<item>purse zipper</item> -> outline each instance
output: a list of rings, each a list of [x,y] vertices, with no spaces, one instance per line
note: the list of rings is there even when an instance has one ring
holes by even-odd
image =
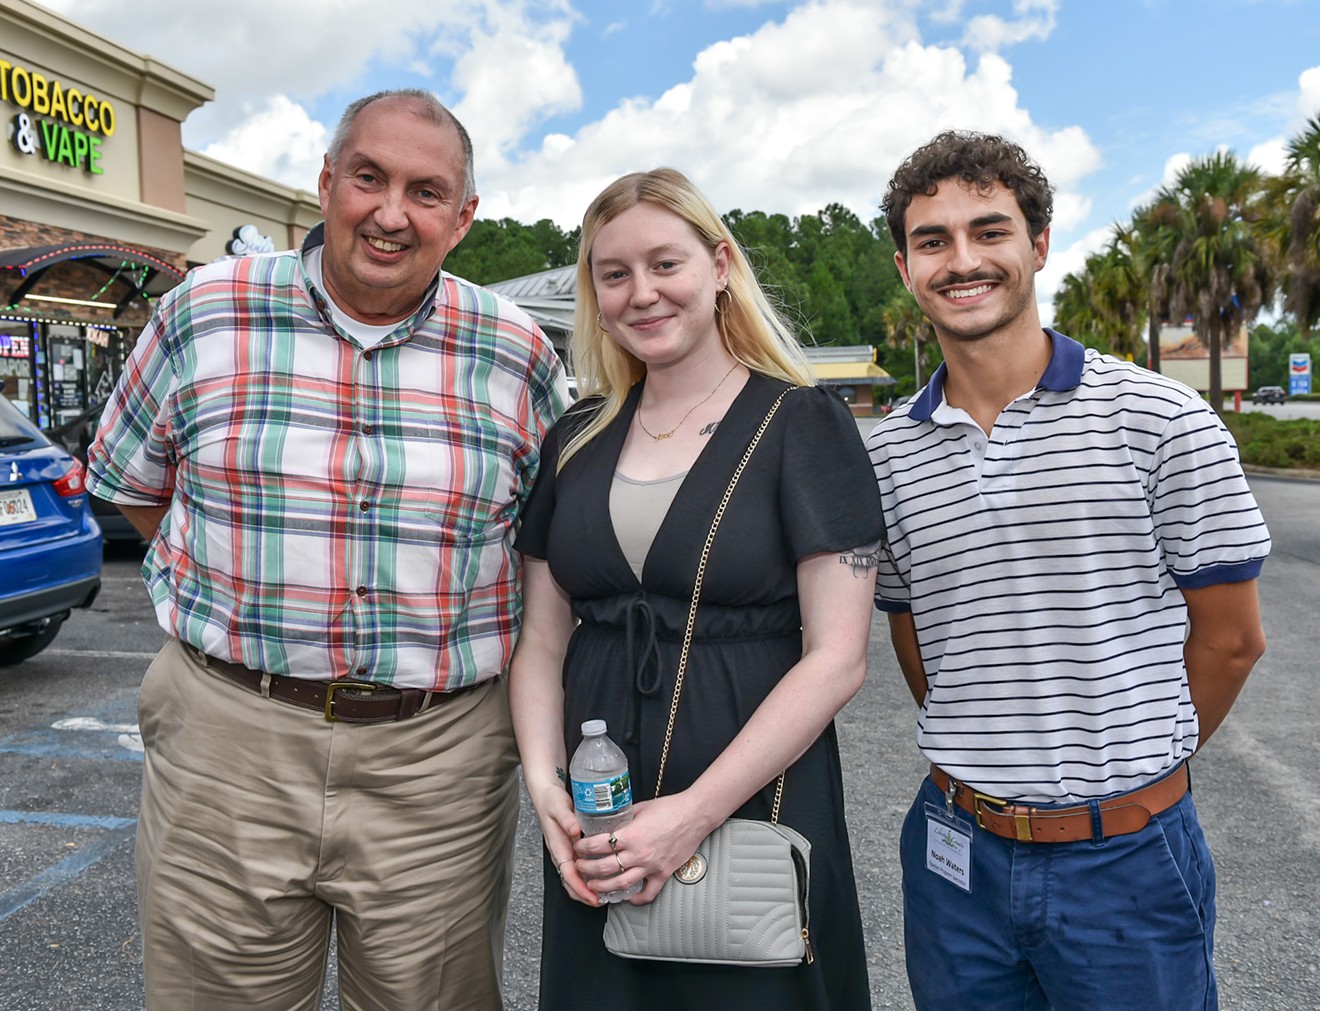
[[[809,934],[809,909],[804,893],[806,884],[800,884],[797,890],[797,900],[804,924],[801,932],[801,936],[804,942],[806,963],[810,965],[814,964],[814,957]],[[791,846],[790,851],[793,862],[802,872],[801,880],[804,883],[808,880],[809,866],[799,851]]]

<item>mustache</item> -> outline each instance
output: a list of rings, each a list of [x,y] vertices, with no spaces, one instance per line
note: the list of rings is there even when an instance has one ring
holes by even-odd
[[[936,289],[963,284],[970,284],[984,281],[986,282],[999,283],[1004,280],[1004,274],[988,271],[978,271],[967,275],[948,274],[931,282],[930,287]]]

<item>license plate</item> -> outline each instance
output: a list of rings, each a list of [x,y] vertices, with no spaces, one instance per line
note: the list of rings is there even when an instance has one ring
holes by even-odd
[[[35,521],[37,517],[29,491],[25,488],[0,490],[0,525],[11,525]]]

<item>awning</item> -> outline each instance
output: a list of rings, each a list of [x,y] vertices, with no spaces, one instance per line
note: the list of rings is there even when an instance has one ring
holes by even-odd
[[[105,302],[91,302],[114,307],[114,317],[118,317],[138,298],[155,298],[170,290],[183,279],[184,273],[171,263],[138,249],[115,244],[75,243],[68,244],[0,250],[0,270],[6,280],[17,278],[22,279],[12,292],[0,294],[0,301],[15,307],[31,294],[48,272],[65,262],[76,261],[104,273],[109,278],[97,291],[86,293],[90,296],[106,294]]]
[[[810,365],[816,378],[831,385],[878,386],[894,385],[896,380],[882,368],[870,362],[831,362],[811,361]]]

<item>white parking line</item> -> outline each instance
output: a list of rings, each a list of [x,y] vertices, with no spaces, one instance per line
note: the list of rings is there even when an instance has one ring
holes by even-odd
[[[117,734],[116,743],[127,750],[140,753],[144,752],[140,731],[136,724],[117,723],[109,724],[97,718],[91,717],[72,717],[59,720],[52,724],[52,729],[62,730],[108,732]]]
[[[124,658],[153,659],[157,656],[157,652],[116,651],[96,650],[65,649],[54,648],[44,650],[43,654],[47,656],[72,656],[110,658]]]

